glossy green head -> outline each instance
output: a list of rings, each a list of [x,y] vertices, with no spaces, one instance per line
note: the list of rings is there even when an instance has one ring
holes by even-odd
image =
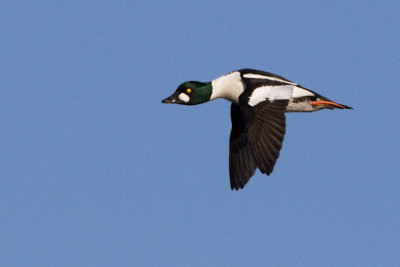
[[[189,81],[181,84],[171,96],[163,100],[162,99],[162,103],[170,103],[186,105],[194,105],[203,103],[209,101],[212,93],[212,86],[211,82],[205,83],[194,81]]]

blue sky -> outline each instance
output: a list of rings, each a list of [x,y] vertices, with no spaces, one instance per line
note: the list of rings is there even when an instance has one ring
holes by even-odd
[[[400,22],[398,1],[309,1],[172,1],[2,1],[0,5],[0,184],[0,266],[7,266],[282,266],[392,266],[400,264],[400,168],[398,106],[400,98]],[[272,175],[268,177],[257,172],[244,189],[238,192],[230,190],[228,171],[228,145],[230,129],[229,102],[220,100],[192,107],[160,104],[160,100],[170,95],[181,82],[188,80],[208,81],[233,70],[248,67],[276,73],[354,109],[287,115],[287,132],[279,160]]]

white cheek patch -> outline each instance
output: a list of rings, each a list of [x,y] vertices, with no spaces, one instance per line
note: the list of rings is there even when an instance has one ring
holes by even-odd
[[[286,85],[288,86],[266,86],[260,87],[255,89],[249,99],[249,103],[247,103],[251,106],[255,106],[261,102],[268,100],[270,101],[277,100],[288,100],[291,98],[293,90],[293,86],[292,86]]]
[[[178,94],[180,95],[178,96],[180,100],[185,101],[183,102],[188,103],[190,101],[190,97],[184,93],[180,93],[182,94]]]

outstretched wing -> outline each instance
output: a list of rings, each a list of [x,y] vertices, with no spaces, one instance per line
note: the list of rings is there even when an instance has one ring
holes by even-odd
[[[248,139],[244,116],[239,105],[232,103],[231,106],[231,114],[232,128],[230,136],[229,157],[229,168],[231,189],[236,189],[243,188],[250,178],[254,173],[257,167],[255,160],[252,153],[251,146]]]
[[[289,100],[276,100],[271,102],[268,101],[262,102],[252,108],[248,106],[241,107],[245,120],[246,135],[251,148],[252,154],[257,166],[262,173],[266,173],[268,175],[272,172],[275,164],[280,152],[284,138],[286,125],[284,113]]]
[[[233,189],[243,188],[258,167],[262,173],[270,174],[273,170],[275,164],[280,152],[285,132],[285,111],[289,101],[292,91],[292,87],[287,86],[266,87],[250,91],[245,92],[239,97],[239,105],[233,103],[231,107],[232,129],[230,139],[230,149],[229,164],[231,187]]]

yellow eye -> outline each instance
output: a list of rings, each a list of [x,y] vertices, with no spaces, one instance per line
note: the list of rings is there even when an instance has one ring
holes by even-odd
[[[189,93],[191,93],[192,89],[191,88],[187,88],[186,92]]]

